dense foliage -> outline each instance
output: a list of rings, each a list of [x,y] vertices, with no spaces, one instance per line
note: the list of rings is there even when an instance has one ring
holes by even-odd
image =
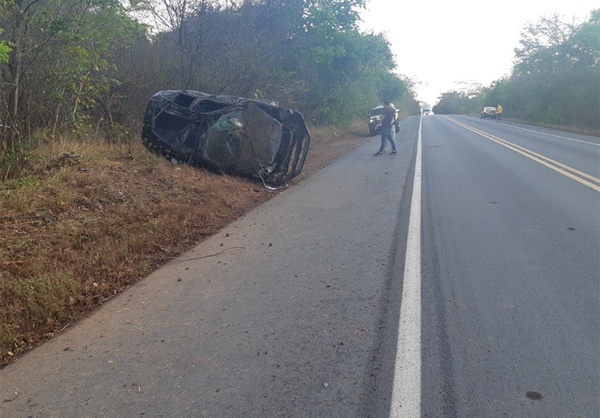
[[[443,94],[434,109],[436,113],[478,114],[484,106],[495,106],[499,103],[503,105],[505,117],[513,118],[530,122],[586,129],[599,132],[600,126],[600,8],[590,13],[589,17],[582,23],[565,22],[557,15],[542,18],[536,23],[527,25],[522,33],[519,47],[515,49],[515,64],[510,76],[496,81],[490,87],[460,91],[452,91]]]
[[[400,102],[405,95],[411,98],[410,83],[394,74],[396,65],[387,40],[383,35],[358,31],[359,13],[366,0],[129,0],[0,0],[0,72],[3,87],[0,91],[0,121],[11,128],[2,132],[0,147],[0,161],[40,132],[54,134],[99,135],[113,141],[128,135],[136,135],[144,108],[152,93],[165,89],[187,89],[252,98],[266,98],[276,100],[303,113],[310,123],[342,125],[359,116],[364,117],[370,108],[385,98]]]

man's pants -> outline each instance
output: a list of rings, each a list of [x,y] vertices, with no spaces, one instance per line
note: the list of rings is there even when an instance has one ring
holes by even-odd
[[[391,144],[392,148],[392,152],[396,150],[396,145],[394,140],[393,131],[393,125],[392,127],[386,128],[382,128],[381,137],[381,145],[379,151],[381,153],[383,153],[385,149],[387,139]]]

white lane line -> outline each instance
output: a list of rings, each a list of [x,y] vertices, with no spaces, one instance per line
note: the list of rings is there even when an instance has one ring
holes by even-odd
[[[390,418],[421,417],[421,233],[421,185],[422,163],[422,117],[418,128],[417,149],[409,222],[404,272],[404,278],[396,355]]]
[[[529,129],[513,125],[503,124],[506,126],[508,126],[525,131],[534,133],[548,136],[571,141],[595,146],[600,146],[600,144],[576,139],[564,136],[557,135],[531,129]]]

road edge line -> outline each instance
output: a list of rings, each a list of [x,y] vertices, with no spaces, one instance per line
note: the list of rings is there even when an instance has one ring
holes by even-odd
[[[390,418],[420,417],[421,413],[421,194],[422,172],[422,117],[421,115],[417,139],[417,149],[408,229],[407,244],[404,267],[403,289],[402,294],[394,375],[390,413]]]

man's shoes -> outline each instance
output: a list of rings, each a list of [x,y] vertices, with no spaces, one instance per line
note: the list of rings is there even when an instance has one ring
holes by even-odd
[[[392,150],[390,153],[390,155],[397,154],[397,150]]]
[[[378,156],[382,155],[382,152],[378,152],[374,154],[374,156]]]

